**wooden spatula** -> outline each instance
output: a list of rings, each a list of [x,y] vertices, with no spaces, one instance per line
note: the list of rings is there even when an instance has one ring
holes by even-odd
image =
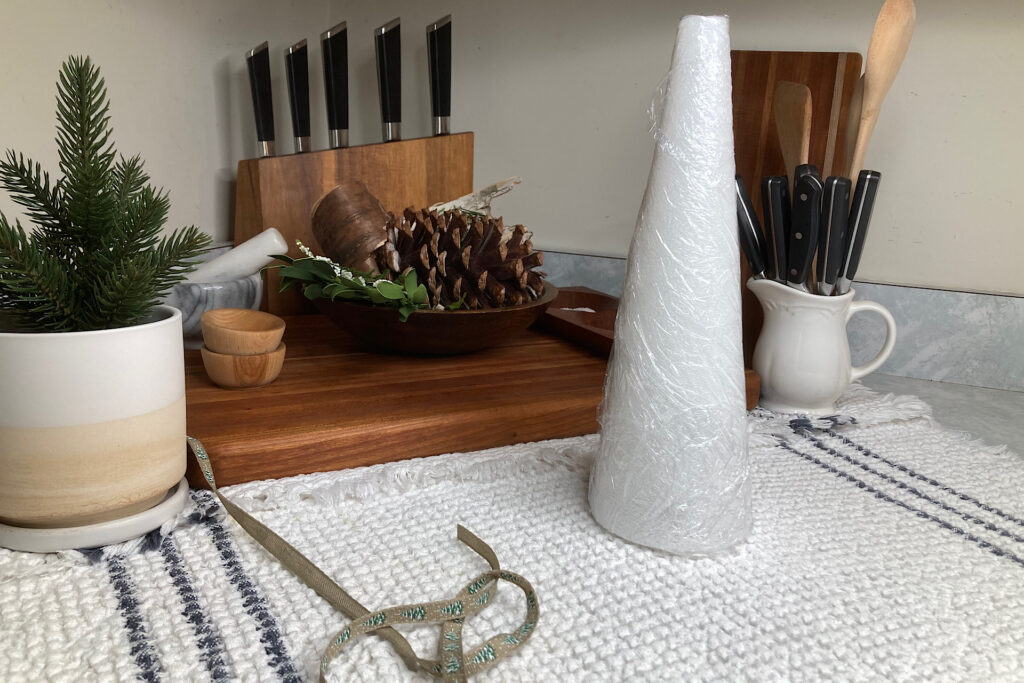
[[[898,72],[910,43],[916,18],[916,10],[913,0],[886,0],[877,18],[870,42],[866,60],[861,114],[856,141],[851,159],[849,174],[852,179],[856,179],[863,165],[868,143],[876,123],[880,107]]]
[[[864,76],[860,76],[855,87],[850,100],[844,138],[844,169],[846,173],[846,177],[850,178],[855,182],[857,178],[850,176],[851,165],[860,123],[863,100]]]
[[[805,85],[781,80],[775,86],[773,109],[782,154],[792,189],[794,171],[798,165],[808,163],[812,112],[812,101],[810,89]]]

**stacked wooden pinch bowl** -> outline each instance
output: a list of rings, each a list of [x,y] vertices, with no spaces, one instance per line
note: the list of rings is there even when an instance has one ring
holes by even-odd
[[[207,374],[214,383],[224,388],[240,388],[262,386],[274,381],[281,371],[287,347],[282,341],[286,323],[280,318],[264,312],[245,309],[223,308],[208,311],[202,314],[201,321],[204,342],[201,353]]]

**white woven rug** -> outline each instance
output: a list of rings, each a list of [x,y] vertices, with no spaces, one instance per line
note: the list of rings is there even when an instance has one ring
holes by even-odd
[[[694,559],[671,556],[624,543],[596,526],[586,510],[587,471],[596,436],[451,455],[228,488],[226,493],[303,551],[369,608],[448,597],[486,564],[454,538],[459,521],[490,543],[506,568],[524,574],[537,588],[542,613],[534,637],[523,649],[479,677],[486,681],[747,680],[1022,680],[1024,668],[1024,459],[941,429],[927,419],[927,406],[913,399],[883,397],[855,385],[839,409],[857,422],[836,427],[830,420],[799,421],[756,412],[751,418],[755,528],[749,541],[727,556]],[[75,681],[140,680],[313,680],[326,641],[347,621],[263,553],[205,492],[195,492],[193,506],[161,536],[99,552],[40,556],[0,550],[0,679]],[[430,680],[410,674],[384,643],[372,637],[356,643],[331,666],[330,680]],[[467,624],[467,645],[519,624],[524,610],[519,592],[505,586],[492,607]],[[421,654],[433,656],[437,630],[405,629]]]

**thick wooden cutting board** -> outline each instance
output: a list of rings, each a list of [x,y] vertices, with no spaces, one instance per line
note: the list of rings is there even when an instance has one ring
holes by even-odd
[[[502,346],[467,355],[441,358],[379,355],[365,351],[321,315],[286,317],[287,356],[280,377],[267,387],[235,390],[222,389],[209,382],[197,351],[186,351],[186,390],[189,433],[206,445],[219,485],[368,465],[410,458],[592,433],[598,431],[597,408],[602,398],[606,360],[565,340],[531,329],[511,338]],[[189,479],[193,486],[204,486],[203,479],[190,458]]]
[[[858,53],[838,52],[800,52],[732,51],[733,120],[736,162],[736,172],[744,178],[756,210],[761,213],[760,181],[763,176],[786,174],[773,115],[773,95],[777,81],[790,81],[807,85],[811,91],[813,108],[809,162],[818,166],[823,178],[843,174],[846,167],[845,132],[850,100],[861,71],[862,58]],[[742,284],[743,290],[743,307],[744,349],[746,365],[750,368],[754,346],[762,324],[762,311],[755,297]],[[743,284],[751,274],[746,260],[741,258]]]

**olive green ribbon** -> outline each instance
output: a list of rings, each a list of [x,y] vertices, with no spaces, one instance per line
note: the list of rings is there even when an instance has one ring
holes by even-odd
[[[426,672],[445,681],[460,682],[494,664],[524,644],[533,632],[539,616],[537,597],[530,583],[520,575],[502,570],[496,554],[486,543],[461,525],[457,526],[457,537],[489,563],[491,570],[474,577],[452,600],[396,606],[371,613],[307,558],[278,535],[221,494],[217,488],[209,458],[200,441],[188,436],[188,442],[208,484],[232,518],[287,569],[352,621],[333,638],[322,656],[320,681],[324,681],[331,662],[348,645],[362,635],[372,633],[388,641],[410,670]],[[465,619],[479,613],[491,603],[499,581],[506,581],[519,587],[525,594],[527,609],[526,619],[514,632],[498,634],[465,654],[462,633]],[[438,660],[419,658],[407,640],[391,626],[398,624],[422,624],[441,623],[442,632],[438,647]]]

